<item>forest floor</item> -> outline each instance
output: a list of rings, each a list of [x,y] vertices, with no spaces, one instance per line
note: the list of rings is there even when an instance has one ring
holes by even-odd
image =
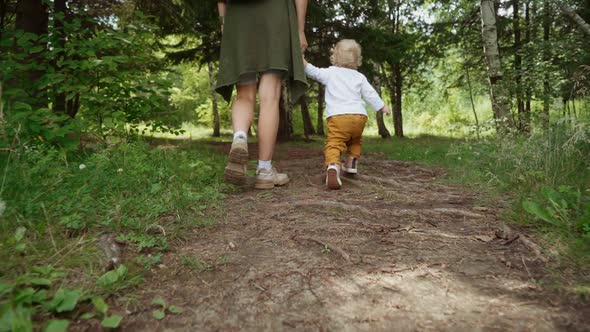
[[[374,154],[365,156],[355,177],[345,179],[342,190],[330,191],[324,187],[322,150],[280,145],[277,168],[289,174],[291,181],[287,186],[267,191],[256,191],[251,184],[225,199],[223,208],[211,209],[206,214],[217,222],[214,226],[185,235],[188,240],[172,244],[164,259],[164,264],[153,271],[135,295],[139,300],[138,309],[128,312],[121,329],[125,331],[409,331],[521,331],[590,330],[590,307],[545,286],[549,263],[532,238],[522,231],[506,227],[500,218],[505,203],[482,200],[482,195],[460,186],[443,183],[444,171],[409,162],[390,161]],[[169,315],[158,321],[153,319],[151,299],[159,297],[184,309],[181,315]],[[217,149],[227,153],[230,144],[215,143]],[[256,145],[251,145],[250,156],[256,156]]]

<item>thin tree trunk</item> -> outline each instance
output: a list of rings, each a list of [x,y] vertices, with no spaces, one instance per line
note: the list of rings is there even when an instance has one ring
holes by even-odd
[[[54,0],[54,27],[56,42],[56,49],[57,47],[56,56],[53,65],[56,72],[61,72],[62,70],[61,66],[57,63],[58,59],[65,57],[66,33],[64,27],[64,22],[66,15],[66,0]],[[66,99],[66,93],[62,91],[60,92],[56,92],[53,108],[54,112],[61,114],[67,114],[66,107],[67,106]]]
[[[383,138],[390,138],[391,135],[384,122],[384,117],[382,112],[377,112],[376,116],[377,120],[378,130],[378,134]],[[380,67],[375,63],[373,67],[374,69],[374,73],[373,84],[376,91],[381,95],[382,89],[380,74]]]
[[[307,139],[310,136],[315,134],[315,130],[312,123],[311,118],[309,111],[309,107],[306,95],[303,95],[300,100],[299,102],[301,110],[303,123],[304,133],[304,135]]]
[[[0,80],[0,138],[4,138],[6,133],[5,119],[4,115],[4,111],[3,106],[4,108],[3,91],[3,82],[4,81]]]
[[[321,84],[317,84],[319,85],[318,90],[317,105],[317,134],[322,136],[325,135],[324,128],[323,118],[324,108],[324,100],[325,92],[324,88]]]
[[[0,2],[0,42],[2,39],[2,34],[5,28],[5,24],[7,12],[8,2],[3,0],[1,1]]]
[[[67,100],[67,107],[66,107],[68,115],[72,118],[75,118],[80,108],[80,94],[76,94],[74,97],[69,100]]]
[[[289,92],[287,87],[284,81],[282,85],[282,90],[281,97],[279,105],[279,126],[278,130],[277,139],[283,141],[287,141],[290,139],[293,132],[292,119],[292,106],[289,100]]]
[[[401,71],[401,64],[394,64],[393,69],[394,81],[395,97],[395,101],[393,107],[393,115],[394,133],[396,137],[400,138],[404,137],[403,129],[402,106],[402,93],[403,79]]]
[[[577,119],[577,115],[575,103],[575,95],[571,100],[572,104],[572,108],[574,117],[574,119]]]
[[[213,122],[213,137],[220,137],[220,121],[218,103],[217,98],[217,94],[215,90],[215,82],[214,67],[212,62],[208,62],[209,81],[210,85],[211,100],[212,104]]]
[[[494,4],[494,0],[482,0],[480,5],[482,24],[482,35],[484,43],[484,54],[487,61],[490,84],[490,94],[498,132],[505,134],[514,128],[514,122],[510,113],[510,101],[506,90],[502,81],[503,75],[497,38],[496,17]]]
[[[545,64],[543,83],[543,112],[541,118],[542,118],[543,126],[546,130],[549,128],[550,120],[550,112],[551,92],[549,70],[550,62],[551,58],[550,37],[552,22],[550,2],[549,0],[545,0],[544,4],[543,33],[543,60]]]
[[[532,88],[533,80],[531,79],[532,73],[532,56],[528,48],[531,42],[534,35],[534,28],[532,22],[531,15],[534,16],[535,14],[535,5],[536,1],[533,1],[531,9],[531,2],[527,0],[525,7],[525,22],[526,26],[525,43],[527,46],[527,51],[525,59],[525,73],[526,73],[524,82],[525,90],[525,120],[526,127],[530,132],[531,106],[532,92]]]
[[[17,4],[16,19],[15,26],[17,30],[21,30],[27,33],[31,33],[39,36],[48,35],[48,13],[47,6],[43,0],[19,0]],[[47,106],[46,91],[37,87],[39,80],[43,75],[45,71],[37,69],[27,71],[23,76],[24,81],[27,81],[26,85],[21,85],[22,88],[30,88],[29,94],[33,99],[32,106],[39,108]],[[40,64],[44,61],[41,55],[42,51],[35,54],[27,54],[23,61],[27,64],[32,63]],[[46,47],[47,45],[43,41],[38,46]],[[18,52],[26,52],[26,50],[18,50]]]
[[[590,24],[584,21],[584,19],[577,14],[573,9],[565,4],[561,4],[560,8],[563,13],[568,16],[579,26],[581,30],[589,36],[590,36]]]
[[[523,99],[522,74],[521,38],[520,17],[520,4],[519,0],[513,0],[513,18],[514,40],[514,62],[516,91],[518,122],[518,129],[523,132],[528,132],[528,127],[526,124],[526,120],[525,107]]]
[[[389,80],[387,80],[393,105],[393,109],[392,111],[393,115],[394,135],[400,138],[404,137],[403,131],[402,108],[402,88],[403,80],[400,62],[390,63],[391,69],[391,76]],[[400,14],[401,0],[388,0],[388,13],[391,24],[391,32],[395,35],[399,34],[400,26]]]
[[[476,125],[476,134],[478,139],[480,139],[480,127],[478,118],[475,106],[473,95],[471,82],[469,69],[467,65],[465,65],[466,75],[468,86],[470,98],[472,109],[473,112]]]

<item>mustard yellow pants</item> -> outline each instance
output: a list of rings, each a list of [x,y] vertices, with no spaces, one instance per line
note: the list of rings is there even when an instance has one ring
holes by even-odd
[[[362,145],[362,134],[367,120],[367,116],[360,114],[344,114],[342,115],[336,115],[329,117],[327,121],[328,131],[324,149],[325,161],[326,166],[332,163],[339,164],[341,160],[341,156],[344,151],[347,151],[347,157],[360,158]]]

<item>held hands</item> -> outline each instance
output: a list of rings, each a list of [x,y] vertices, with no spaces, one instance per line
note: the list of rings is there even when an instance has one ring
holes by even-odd
[[[389,106],[385,105],[381,110],[381,112],[382,112],[386,115],[392,114],[391,113],[391,108],[390,110]]]

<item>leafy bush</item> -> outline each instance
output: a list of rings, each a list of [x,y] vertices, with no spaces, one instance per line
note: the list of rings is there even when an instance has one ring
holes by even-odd
[[[523,201],[523,209],[538,219],[558,228],[568,231],[580,234],[584,237],[590,240],[590,195],[583,195],[581,190],[566,186],[560,186],[558,190],[550,188],[544,188],[541,193],[541,197],[538,201],[530,200]]]
[[[157,28],[146,23],[146,19],[140,14],[133,24],[127,25],[125,29],[103,26],[92,30],[86,27],[98,25],[92,18],[83,17],[68,21],[63,21],[68,41],[61,47],[54,34],[40,36],[20,31],[3,31],[0,43],[0,81],[3,87],[0,98],[5,107],[7,131],[4,138],[17,137],[25,141],[38,140],[68,145],[76,143],[70,133],[81,131],[103,136],[139,131],[140,125],[153,131],[176,132],[173,121],[167,121],[170,116],[169,92],[172,84],[168,77],[159,73],[165,66],[164,60],[156,55],[157,41],[154,36]],[[65,112],[56,112],[56,97],[64,95],[68,105]],[[12,47],[15,40],[18,52]],[[57,21],[63,17],[55,17]]]

